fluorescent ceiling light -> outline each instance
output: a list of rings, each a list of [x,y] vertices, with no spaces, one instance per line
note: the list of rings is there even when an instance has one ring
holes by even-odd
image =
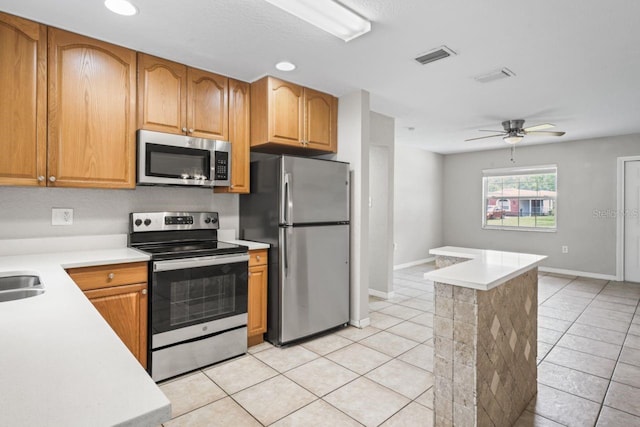
[[[137,14],[138,12],[137,8],[127,0],[105,0],[104,3],[105,7],[111,11],[117,14],[125,16],[131,16]]]
[[[275,65],[276,69],[280,70],[281,71],[291,71],[295,69],[296,65],[288,61],[283,61],[279,62]]]
[[[371,30],[371,22],[365,19],[338,3],[332,0],[265,0],[268,2],[301,19],[347,42],[368,32]]]

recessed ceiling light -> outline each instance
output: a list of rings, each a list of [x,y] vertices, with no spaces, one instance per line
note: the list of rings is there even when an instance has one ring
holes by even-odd
[[[133,4],[126,0],[105,0],[104,3],[105,7],[111,11],[117,14],[125,16],[131,16],[137,14],[138,12],[137,8]]]
[[[333,0],[265,0],[268,2],[297,17],[347,42],[368,32],[371,30],[371,22]]]
[[[296,65],[288,61],[281,61],[275,65],[276,69],[280,70],[281,71],[291,71],[295,69]]]

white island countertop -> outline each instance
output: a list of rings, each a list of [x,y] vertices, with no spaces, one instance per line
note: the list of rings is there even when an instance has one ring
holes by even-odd
[[[156,426],[171,418],[170,402],[77,286],[65,272],[64,268],[128,262],[148,261],[148,256],[135,250],[126,248],[109,249],[10,256],[0,256],[0,276],[9,272],[34,273],[40,277],[46,291],[41,295],[16,301],[0,302],[0,426]]]
[[[465,258],[470,260],[428,272],[423,276],[427,279],[437,282],[481,290],[488,290],[500,285],[538,265],[542,261],[547,258],[546,256],[531,254],[467,248],[448,246],[429,250],[430,255]]]

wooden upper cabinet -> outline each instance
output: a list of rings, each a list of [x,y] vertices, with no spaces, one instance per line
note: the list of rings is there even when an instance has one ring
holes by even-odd
[[[47,67],[46,52],[47,28],[43,25],[0,12],[0,153],[0,185],[46,185],[46,110],[47,96],[46,79]]]
[[[135,188],[135,161],[136,53],[128,49],[54,28],[49,28],[49,43],[48,50],[49,70],[48,86],[49,92],[48,107],[48,185],[70,187]]]
[[[303,154],[308,153],[337,152],[337,98],[330,95],[274,78],[268,76],[253,83],[251,87],[252,98],[251,127],[251,148],[260,151],[279,153],[288,152]]]
[[[228,140],[228,78],[223,76],[189,67],[160,58],[140,53],[138,57],[138,123],[140,128],[150,130],[178,134],[186,134],[191,136],[212,139]]]
[[[186,132],[187,104],[187,66],[145,54],[138,53],[138,123],[140,128],[155,131],[182,134]]]
[[[250,178],[249,174],[250,154],[250,127],[251,123],[250,94],[250,84],[232,79],[229,79],[229,139],[232,151],[231,158],[231,187],[214,187],[214,192],[221,193],[250,193]]]
[[[229,140],[228,109],[228,78],[223,76],[192,68],[188,68],[187,113],[187,131],[189,135],[203,138]]]
[[[298,146],[303,136],[303,87],[277,79],[271,78],[268,81],[269,139],[274,142],[285,144],[293,144]]]
[[[318,149],[333,152],[337,152],[337,98],[330,95],[307,88],[304,88],[304,95],[305,116],[304,121],[304,139],[307,143],[307,147],[311,149]]]

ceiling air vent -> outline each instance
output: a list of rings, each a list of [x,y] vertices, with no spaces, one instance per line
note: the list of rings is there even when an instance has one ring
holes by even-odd
[[[416,61],[423,65],[452,56],[457,55],[454,51],[445,46],[442,46],[438,48],[422,54],[415,58]]]
[[[515,76],[515,73],[507,68],[501,68],[503,69],[496,70],[486,74],[474,77],[475,80],[482,83],[486,83],[501,79]]]

